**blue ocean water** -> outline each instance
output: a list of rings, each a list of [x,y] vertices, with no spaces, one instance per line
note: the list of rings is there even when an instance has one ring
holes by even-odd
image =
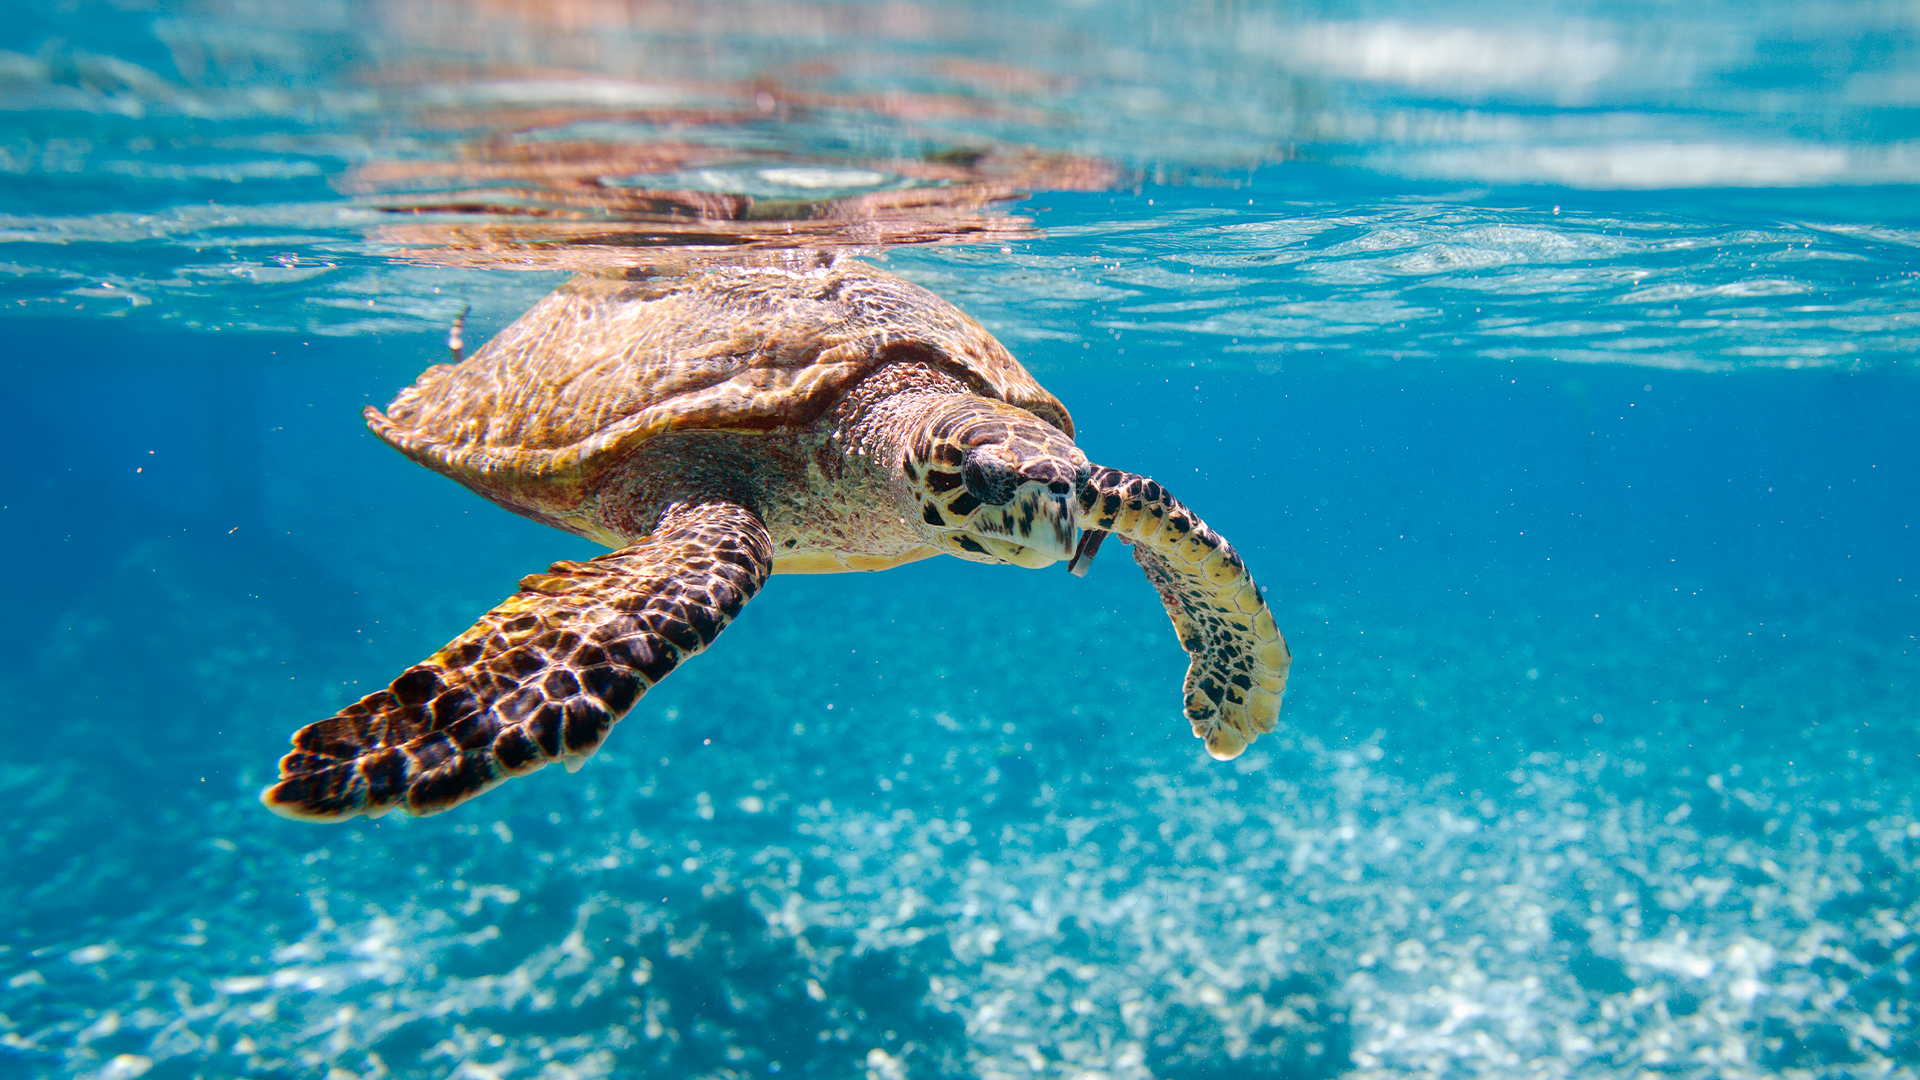
[[[0,638],[0,1077],[1315,1077],[1912,1076],[1920,1072],[1920,537],[1919,25],[1896,6],[1390,6],[408,5],[25,5],[0,34],[0,303],[8,422],[0,427],[0,547],[13,570]],[[874,575],[776,577],[711,649],[650,693],[580,773],[545,769],[443,815],[312,826],[274,818],[256,801],[292,731],[372,691],[461,631],[526,573],[597,549],[509,514],[392,453],[359,420],[444,356],[446,327],[466,307],[473,346],[580,268],[725,257],[799,244],[871,259],[973,313],[1068,405],[1092,460],[1158,478],[1237,545],[1261,582],[1296,656],[1280,728],[1233,762],[1209,761],[1178,714],[1185,659],[1139,569],[1110,549],[1087,578],[936,560]]]

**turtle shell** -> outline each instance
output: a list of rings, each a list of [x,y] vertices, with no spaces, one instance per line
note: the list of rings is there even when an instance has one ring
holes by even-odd
[[[979,324],[931,292],[858,261],[842,259],[799,268],[728,266],[666,276],[582,274],[560,287],[463,363],[430,367],[382,413],[369,407],[367,421],[375,434],[415,460],[509,507],[558,524],[634,451],[665,433],[695,430],[770,433],[807,426],[825,414],[852,385],[883,364],[908,360],[934,364],[983,395],[1027,409],[1072,436],[1070,414]]]

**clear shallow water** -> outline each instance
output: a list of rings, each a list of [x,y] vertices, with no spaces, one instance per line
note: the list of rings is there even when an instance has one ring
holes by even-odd
[[[11,577],[0,686],[9,755],[0,766],[0,1076],[1323,1076],[1910,1075],[1915,1071],[1916,757],[1916,235],[1910,147],[1912,21],[1898,10],[1742,9],[1681,20],[1572,11],[1150,13],[1031,8],[971,21],[920,8],[648,9],[626,28],[589,7],[542,27],[505,8],[27,10],[5,56],[5,546]],[[1088,578],[932,562],[873,576],[777,579],[708,654],[654,691],[579,775],[548,769],[444,816],[315,829],[271,818],[253,801],[292,730],[367,691],[459,631],[525,572],[591,548],[507,515],[391,454],[356,419],[439,359],[446,320],[470,302],[469,342],[509,322],[580,261],[758,244],[757,222],[830,222],[816,239],[979,239],[876,253],[987,322],[1072,409],[1092,457],[1164,480],[1247,554],[1297,655],[1281,731],[1228,765],[1206,761],[1176,715],[1183,659],[1138,571],[1110,553]],[[633,190],[752,194],[763,217],[704,218],[615,198]],[[886,216],[876,191],[949,192],[933,209]]]

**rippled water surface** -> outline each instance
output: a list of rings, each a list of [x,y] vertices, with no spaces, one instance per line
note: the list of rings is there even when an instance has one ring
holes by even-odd
[[[0,633],[0,1077],[897,1077],[1912,1076],[1920,1072],[1920,587],[1920,387],[1920,23],[1909,5],[1055,5],[474,3],[32,4],[7,9],[0,42],[0,351],[7,389],[0,541],[12,571]],[[879,574],[775,578],[712,649],[649,694],[580,773],[544,770],[443,815],[314,827],[274,818],[255,801],[292,731],[387,683],[544,565],[597,549],[499,510],[383,447],[358,419],[437,361],[460,311],[477,345],[576,271],[782,258],[797,248],[870,259],[968,310],[1069,406],[1094,461],[1157,477],[1237,545],[1260,580],[1296,656],[1280,729],[1231,763],[1208,760],[1178,714],[1184,658],[1150,586],[1112,549],[1087,578],[936,560]]]

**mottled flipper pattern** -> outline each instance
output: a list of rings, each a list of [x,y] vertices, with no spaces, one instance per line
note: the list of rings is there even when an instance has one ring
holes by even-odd
[[[1095,466],[1079,494],[1079,527],[1115,533],[1132,545],[1135,557],[1157,589],[1191,661],[1185,682],[1185,714],[1213,757],[1225,760],[1236,756],[1260,734],[1274,731],[1291,660],[1289,651],[1257,586],[1233,547],[1152,479]]]
[[[730,501],[676,505],[644,542],[583,563],[563,562],[522,580],[519,590],[432,657],[406,671],[388,687],[293,735],[294,749],[280,761],[281,780],[261,794],[265,805],[286,817],[332,821],[404,808],[417,816],[443,811],[504,781],[562,759],[572,768],[598,748],[613,724],[680,662],[706,648],[762,585],[771,569],[772,542],[758,515]]]

